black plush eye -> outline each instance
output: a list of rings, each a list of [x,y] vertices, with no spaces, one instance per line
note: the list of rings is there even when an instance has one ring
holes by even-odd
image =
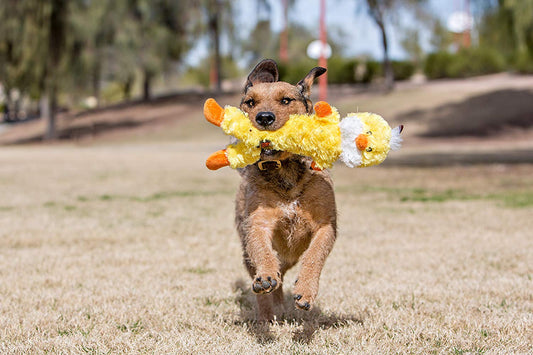
[[[249,99],[244,102],[247,106],[251,108],[255,106],[255,100],[253,99]]]
[[[367,147],[366,150],[367,152],[371,152],[373,149],[371,147]]]
[[[368,135],[372,135],[372,131],[367,131],[366,134]]]
[[[284,105],[288,105],[295,99],[287,98],[289,97],[286,97],[282,98],[280,102],[282,102],[280,103]]]

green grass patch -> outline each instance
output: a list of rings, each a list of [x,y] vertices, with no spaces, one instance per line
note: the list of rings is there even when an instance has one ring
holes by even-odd
[[[136,202],[150,202],[167,199],[176,198],[191,197],[208,196],[227,195],[231,195],[235,193],[233,190],[219,190],[215,191],[176,191],[158,192],[151,195],[141,197],[141,196],[113,195],[109,194],[105,194],[98,196],[98,200],[103,201],[124,200],[128,200]],[[85,197],[85,201],[89,201],[89,198]]]
[[[119,324],[117,325],[117,329],[123,332],[139,333],[140,331],[144,329],[144,327],[141,319],[139,319],[135,321],[130,321],[125,324]]]
[[[488,197],[492,199],[500,200],[506,207],[517,208],[524,208],[533,207],[533,191],[510,191],[510,192],[498,194],[489,195]]]
[[[195,267],[193,268],[189,268],[185,270],[186,272],[196,274],[202,275],[204,274],[213,273],[215,270],[211,268]]]
[[[209,296],[205,297],[195,298],[195,300],[206,306],[213,306],[217,307],[221,305],[222,304],[230,304],[234,301],[233,300],[232,298],[219,298],[213,296]]]
[[[517,191],[506,191],[490,194],[475,194],[457,189],[449,189],[441,191],[430,190],[423,188],[399,188],[368,186],[361,186],[354,185],[350,186],[340,186],[336,188],[336,192],[340,194],[384,193],[392,199],[397,197],[402,202],[440,203],[450,201],[488,200],[502,202],[504,207],[513,208],[528,208],[533,207],[533,190]]]
[[[479,196],[471,195],[459,190],[449,189],[441,192],[429,191],[425,189],[417,188],[405,191],[404,190],[404,194],[399,198],[403,202],[407,201],[428,202],[443,202],[453,200],[468,200],[479,199]]]

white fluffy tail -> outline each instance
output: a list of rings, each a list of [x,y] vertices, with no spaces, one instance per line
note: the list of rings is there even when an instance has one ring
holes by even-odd
[[[398,150],[401,148],[401,144],[403,140],[401,136],[401,133],[403,129],[403,125],[393,128],[391,134],[390,145],[390,149],[394,151]]]

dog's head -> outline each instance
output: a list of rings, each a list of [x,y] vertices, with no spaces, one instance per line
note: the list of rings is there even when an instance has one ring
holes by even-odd
[[[321,67],[315,67],[301,80],[295,86],[286,82],[279,81],[279,74],[276,62],[270,59],[266,59],[257,64],[248,76],[240,106],[241,110],[247,113],[250,120],[257,129],[274,131],[282,127],[289,119],[290,115],[295,114],[300,114],[311,113],[313,108],[310,98],[311,88],[315,79],[327,71]],[[279,155],[283,152],[274,152],[265,150],[266,155]],[[286,157],[277,156],[276,158],[281,159]]]

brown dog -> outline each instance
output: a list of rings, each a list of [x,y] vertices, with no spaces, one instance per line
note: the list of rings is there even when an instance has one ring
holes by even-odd
[[[296,308],[310,310],[318,292],[320,274],[336,238],[336,208],[332,181],[327,171],[314,171],[308,158],[285,152],[268,150],[266,146],[262,151],[260,161],[241,170],[242,181],[236,199],[236,223],[243,247],[244,262],[253,281],[252,289],[257,295],[259,321],[272,320],[275,307],[283,307],[283,295],[282,286],[284,273],[301,259],[301,268],[293,291]],[[248,76],[240,108],[247,113],[253,125],[261,130],[277,130],[289,120],[289,115],[311,113],[312,105],[309,96],[314,79],[327,70],[317,66],[295,86],[278,80],[277,64],[271,60],[264,60],[258,64]]]

